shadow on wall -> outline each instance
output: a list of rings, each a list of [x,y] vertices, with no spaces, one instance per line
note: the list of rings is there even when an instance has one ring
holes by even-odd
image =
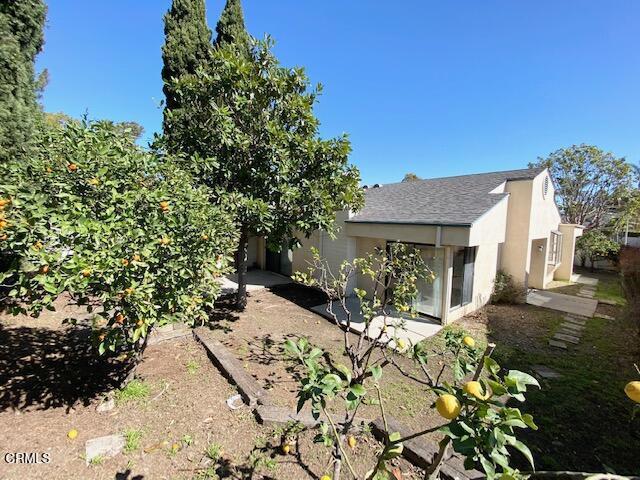
[[[5,327],[0,324],[0,412],[11,409],[18,410],[34,409],[41,410],[65,406],[68,410],[79,402],[86,406],[102,394],[119,387],[131,368],[131,364],[98,356],[91,344],[89,327],[71,327],[61,330],[53,330],[45,328],[19,327]]]

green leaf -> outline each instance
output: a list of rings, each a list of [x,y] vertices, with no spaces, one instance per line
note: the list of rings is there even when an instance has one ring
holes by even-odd
[[[513,447],[520,451],[527,459],[533,470],[534,468],[535,471],[535,468],[533,456],[530,450],[525,444],[518,440],[514,440],[516,441],[510,442],[510,443]]]
[[[368,368],[371,372],[372,376],[375,381],[379,381],[382,375],[382,367],[379,365],[375,365]]]
[[[350,387],[350,392],[354,395],[359,398],[366,394],[366,389],[360,384],[355,384]]]

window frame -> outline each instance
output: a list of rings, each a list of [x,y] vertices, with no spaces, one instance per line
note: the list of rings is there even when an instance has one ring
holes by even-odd
[[[562,262],[562,257],[563,235],[560,231],[551,231],[549,239],[549,251],[547,257],[547,264],[557,266]]]

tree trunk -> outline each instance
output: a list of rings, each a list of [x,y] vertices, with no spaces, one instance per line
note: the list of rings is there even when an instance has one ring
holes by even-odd
[[[236,298],[236,308],[243,311],[247,303],[246,284],[246,280],[248,249],[248,229],[246,225],[242,225],[238,249],[236,253],[237,280],[238,288]]]

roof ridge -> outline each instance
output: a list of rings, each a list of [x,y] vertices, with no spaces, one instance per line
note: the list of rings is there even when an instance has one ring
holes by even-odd
[[[507,170],[488,172],[482,172],[458,175],[447,176],[443,177],[422,178],[408,182],[399,181],[380,185],[386,186],[402,184],[409,184],[428,181],[439,180],[443,180],[466,177],[478,176],[491,175],[504,174],[530,171],[532,172],[537,171],[536,175],[542,172],[547,167],[536,167],[532,168],[528,168]],[[373,183],[370,185],[374,185],[377,183]]]

